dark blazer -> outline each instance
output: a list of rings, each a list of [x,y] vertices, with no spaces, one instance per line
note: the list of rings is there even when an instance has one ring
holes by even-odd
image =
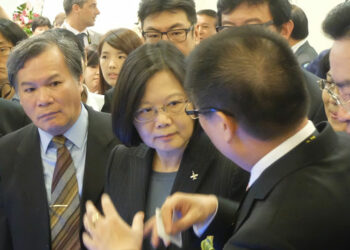
[[[306,41],[303,45],[299,47],[297,51],[296,50],[295,55],[300,66],[305,67],[318,56],[318,55],[315,49],[310,45],[308,41]]]
[[[303,69],[302,70],[303,74],[305,78],[306,87],[310,97],[310,104],[308,112],[308,118],[315,124],[316,124],[323,121],[327,121],[327,120],[322,99],[322,93],[318,86],[317,80],[318,82],[319,78],[318,77]],[[113,97],[114,87],[110,89],[105,93],[105,102],[103,107],[101,111],[104,112],[110,113],[112,110],[112,101]]]
[[[16,130],[23,127],[31,122],[24,112],[24,111],[20,104],[18,103],[0,98],[0,112],[1,116],[0,123],[0,137],[4,136],[6,134]]]
[[[15,132],[8,134],[0,139],[0,245],[0,249],[18,249],[22,250],[27,249],[51,249],[49,209],[44,179],[40,148],[40,138],[38,130],[33,123],[27,126]],[[105,177],[105,168],[109,153],[118,142],[112,134],[110,115],[94,111],[88,107],[88,131],[86,160],[81,201],[81,215],[85,214],[85,201],[92,200],[96,205],[103,191]]]
[[[115,89],[113,86],[112,88],[105,92],[104,97],[105,97],[105,101],[103,106],[101,110],[103,112],[111,113],[112,109],[112,104],[114,89]]]
[[[230,203],[220,200],[218,213],[214,221],[220,220],[221,229],[219,223],[215,224],[218,233],[224,229],[233,228],[232,221],[235,226],[233,235],[226,244],[224,249],[327,249],[349,249],[350,212],[350,139],[348,135],[334,132],[329,124],[325,122],[318,125],[319,134],[315,135],[316,139],[307,139],[268,168],[263,173],[250,188],[238,212],[238,219],[235,218],[235,210],[230,212]],[[211,225],[207,233],[215,232],[215,228]]]
[[[201,132],[199,135],[193,136],[185,151],[176,177],[172,188],[171,193],[177,192],[213,194],[220,196],[239,202],[244,194],[249,178],[249,174],[238,167],[218,152],[209,140],[205,134]],[[116,207],[122,218],[130,224],[136,212],[141,211],[145,211],[147,202],[150,176],[152,171],[152,163],[155,151],[143,144],[137,147],[129,148],[122,145],[118,145],[111,154],[107,169],[107,179],[105,191],[110,195]],[[200,249],[200,240],[194,234],[192,229],[191,229],[182,234],[183,245],[183,249]],[[198,180],[191,180],[192,171],[198,175]],[[178,249],[175,245],[171,245],[168,249]]]
[[[310,103],[308,113],[308,118],[315,124],[317,124],[323,121],[327,121],[327,118],[325,113],[324,106],[322,99],[322,91],[321,91],[317,82],[319,78],[313,74],[309,72],[304,69],[302,69],[305,78],[306,88],[309,94],[310,99]]]

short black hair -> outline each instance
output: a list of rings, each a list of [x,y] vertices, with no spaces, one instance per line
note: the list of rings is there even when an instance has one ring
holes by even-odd
[[[52,27],[52,26],[49,19],[47,17],[39,16],[35,18],[34,19],[32,23],[32,31],[34,32],[37,27],[43,27],[47,26],[50,30]]]
[[[193,25],[197,22],[196,13],[195,2],[192,0],[141,0],[139,5],[138,16],[138,17],[141,22],[141,27],[143,27],[144,20],[150,15],[160,12],[167,11],[171,11],[176,9],[180,9],[184,11],[186,13],[187,17],[191,24],[192,25]]]
[[[215,18],[217,18],[217,14],[216,11],[215,11],[211,9],[203,9],[199,11],[198,10],[197,15],[204,15],[209,16]]]
[[[112,127],[115,135],[127,146],[136,146],[142,142],[135,127],[133,126],[135,112],[138,108],[145,91],[146,85],[149,79],[158,72],[165,70],[170,71],[178,80],[183,85],[185,74],[185,67],[184,56],[175,46],[168,42],[164,41],[161,41],[155,44],[150,44],[146,43],[129,54],[123,65],[119,75],[113,96],[112,115]]]
[[[331,37],[336,40],[344,37],[350,37],[350,2],[345,2],[338,5],[330,11],[326,17],[326,18],[323,23],[323,31]]]
[[[90,67],[97,67],[99,64],[99,58],[98,49],[97,45],[93,44],[90,45],[85,48],[85,50],[87,58],[87,66]]]
[[[266,140],[278,137],[291,130],[296,128],[302,120],[306,118],[308,106],[308,95],[305,85],[305,80],[297,61],[286,40],[274,32],[258,27],[243,26],[238,28],[225,30],[217,35],[209,38],[198,45],[189,57],[185,82],[185,86],[195,104],[199,108],[215,108],[232,115],[243,128],[251,135],[262,140]]]
[[[299,7],[295,5],[292,5],[292,13],[291,18],[294,24],[294,27],[290,37],[296,40],[301,40],[305,39],[308,35],[309,34],[308,25],[308,19],[304,11]]]
[[[19,42],[24,39],[28,38],[27,34],[15,23],[7,19],[1,18],[0,19],[0,32],[4,37],[7,40],[12,43],[13,47],[14,46]]]
[[[86,1],[87,3],[87,0],[64,0],[63,3],[64,10],[67,16],[71,13],[73,5],[76,4],[78,4],[81,8]]]
[[[36,36],[24,40],[19,43],[11,52],[7,61],[8,75],[9,83],[17,89],[17,77],[18,71],[22,69],[27,61],[38,56],[48,49],[52,47],[57,47],[61,52],[63,56],[66,63],[67,67],[74,78],[75,78],[78,82],[83,70],[82,67],[82,54],[78,44],[80,44],[69,36],[71,32],[67,30],[66,31],[70,33],[65,33],[62,29],[52,29]],[[76,37],[73,33],[72,32],[73,36]]]
[[[240,4],[245,3],[249,5],[260,5],[266,3],[268,4],[270,12],[272,16],[275,27],[280,27],[291,19],[291,5],[288,0],[218,0],[217,4],[218,16],[218,24],[222,26],[222,14],[229,13],[239,6]]]

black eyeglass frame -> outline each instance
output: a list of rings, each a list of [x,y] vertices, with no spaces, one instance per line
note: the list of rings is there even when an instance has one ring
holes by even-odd
[[[194,26],[192,24],[189,28],[185,29],[175,29],[164,32],[156,31],[142,31],[142,35],[147,42],[146,34],[149,33],[156,33],[160,34],[160,37],[158,41],[162,40],[163,35],[166,35],[169,40],[173,42],[183,42],[187,40],[188,33],[192,30]],[[185,39],[181,41],[176,41],[170,38],[168,34],[168,33],[176,31],[185,31]]]
[[[234,115],[233,114],[229,112],[224,110],[211,107],[198,109],[194,109],[190,110],[188,109],[188,105],[191,105],[191,103],[187,103],[185,107],[185,113],[193,119],[198,119],[200,114],[204,115],[210,113],[217,112],[219,111],[231,116],[234,117]]]

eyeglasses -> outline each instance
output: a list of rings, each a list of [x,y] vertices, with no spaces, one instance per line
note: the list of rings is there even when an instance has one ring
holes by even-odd
[[[12,49],[12,47],[0,47],[0,55],[3,56],[8,56],[10,53]]]
[[[327,92],[333,99],[336,103],[337,105],[341,106],[346,110],[349,112],[350,112],[350,93],[344,93],[344,90],[338,87],[336,83],[328,81],[324,79],[321,79],[317,81],[321,90],[326,90]],[[341,93],[339,94],[336,93]]]
[[[194,109],[192,103],[188,103],[185,108],[185,113],[193,119],[198,119],[200,114],[204,115],[206,114],[220,111],[224,113],[233,117],[234,115],[231,113],[227,111],[220,109],[214,108],[210,108]]]
[[[192,30],[193,26],[189,27],[191,28],[185,29],[176,29],[165,32],[153,31],[144,31],[142,32],[142,36],[144,37],[147,42],[155,43],[161,40],[163,35],[166,35],[169,40],[173,42],[179,42],[177,43],[184,42],[187,38],[187,34]]]
[[[270,20],[270,21],[263,23],[252,24],[248,24],[246,25],[252,26],[263,27],[267,27],[274,24],[273,20]],[[237,27],[239,26],[231,26],[225,25],[227,26],[216,26],[216,31],[219,32],[223,30]]]
[[[186,104],[189,103],[187,99],[182,98],[180,99],[174,99],[170,100],[164,105],[159,108],[153,106],[149,107],[145,107],[141,108],[135,112],[135,121],[139,122],[140,123],[144,123],[152,121],[156,118],[159,112],[159,109],[169,114],[178,114],[184,112]]]

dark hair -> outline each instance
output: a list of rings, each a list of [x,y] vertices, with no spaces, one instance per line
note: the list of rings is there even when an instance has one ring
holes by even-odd
[[[48,49],[52,47],[57,47],[61,52],[63,56],[67,66],[73,77],[78,80],[82,74],[82,55],[77,42],[69,38],[66,34],[70,34],[62,31],[62,29],[53,29],[36,36],[30,38],[22,41],[13,49],[9,56],[7,63],[8,73],[8,77],[10,82],[12,86],[17,86],[17,75],[19,70],[23,68],[25,63],[29,60],[38,56]]]
[[[288,131],[295,128],[306,115],[308,106],[308,96],[303,75],[294,55],[285,39],[271,31],[257,27],[244,26],[233,29],[228,29],[200,43],[192,53],[189,58],[185,83],[186,88],[198,108],[215,108],[232,115],[246,131],[257,138],[264,140],[279,136]]]
[[[115,29],[108,32],[101,38],[98,48],[98,52],[101,57],[101,55],[103,46],[106,42],[111,46],[116,49],[123,51],[124,53],[128,55],[130,53],[138,47],[142,45],[142,41],[140,37],[133,31],[129,29],[123,28],[118,28],[120,29]],[[101,68],[100,69],[100,79],[103,93],[110,88],[110,86],[105,80],[103,76]]]
[[[7,19],[1,18],[0,19],[0,32],[4,37],[7,40],[12,43],[13,47],[14,46],[19,42],[22,40],[26,39],[27,37],[26,33],[15,23]]]
[[[67,16],[71,13],[73,5],[76,4],[78,4],[81,8],[86,1],[87,3],[87,0],[64,0],[63,3],[64,10]]]
[[[41,16],[34,18],[34,19],[32,23],[32,31],[34,32],[37,27],[43,27],[47,26],[50,30],[52,27],[52,26],[49,19],[46,17]]]
[[[334,39],[339,39],[345,37],[350,37],[350,2],[345,2],[338,5],[329,12],[326,18],[323,23],[323,31]]]
[[[203,9],[199,11],[198,10],[197,15],[204,15],[209,16],[215,18],[217,18],[217,14],[216,11],[215,11],[211,9]]]
[[[161,12],[166,11],[171,11],[176,9],[180,9],[184,11],[185,12],[190,23],[193,25],[197,22],[195,4],[193,0],[141,0],[140,5],[139,3],[138,17],[141,22],[141,27],[143,27],[144,20],[150,15]]]
[[[241,4],[246,3],[249,5],[260,5],[266,3],[268,4],[271,15],[273,19],[274,25],[278,28],[291,19],[291,5],[288,0],[218,0],[217,4],[218,14],[218,24],[222,26],[222,14],[226,14],[231,12]]]
[[[292,13],[291,18],[294,24],[294,27],[290,37],[296,40],[301,40],[305,39],[308,35],[309,34],[308,25],[308,20],[306,15],[304,11],[299,7],[295,5],[292,5]]]
[[[167,70],[171,72],[178,80],[183,85],[185,74],[185,69],[184,56],[175,46],[168,42],[161,41],[155,44],[145,44],[135,50],[128,56],[123,65],[118,78],[113,97],[112,116],[112,127],[115,135],[127,146],[137,146],[141,141],[137,131],[133,124],[135,111],[139,106],[142,98],[144,94],[147,82],[153,75],[160,71]]]
[[[91,44],[85,48],[85,50],[87,57],[87,66],[90,67],[95,67],[99,65],[99,57],[97,47],[97,45],[93,44]]]

